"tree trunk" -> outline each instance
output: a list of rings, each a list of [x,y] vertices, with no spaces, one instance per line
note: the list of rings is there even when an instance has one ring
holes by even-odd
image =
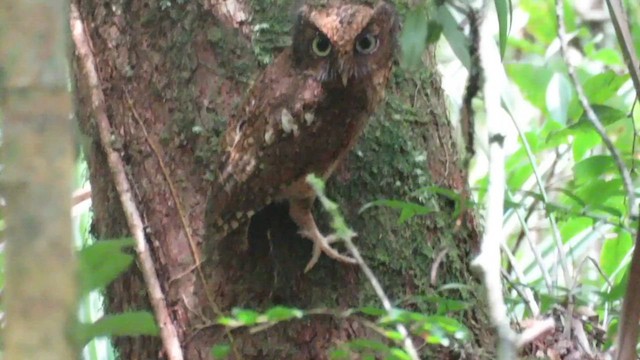
[[[147,227],[147,237],[187,359],[210,359],[211,345],[232,342],[236,359],[328,359],[329,350],[353,338],[373,336],[356,316],[345,318],[319,315],[289,322],[252,334],[242,328],[228,332],[218,326],[210,326],[220,311],[227,313],[235,307],[265,310],[278,304],[303,309],[325,308],[342,310],[367,305],[382,307],[360,269],[323,257],[311,273],[302,273],[311,253],[311,243],[299,237],[284,205],[273,205],[256,214],[249,230],[249,249],[240,249],[231,237],[218,245],[203,237],[204,211],[218,150],[218,141],[234,109],[258,71],[288,43],[293,1],[134,1],[83,0],[79,6],[91,40],[113,130],[113,140],[123,158]],[[467,171],[460,167],[459,156],[431,51],[425,59],[425,69],[412,75],[397,69],[387,91],[387,99],[347,161],[328,184],[328,195],[339,203],[350,226],[359,234],[355,242],[397,306],[428,313],[436,307],[418,296],[435,296],[437,287],[452,282],[470,287],[437,295],[475,302],[482,298],[478,281],[470,274],[468,264],[478,239],[474,220],[456,223],[452,200],[429,194],[418,199],[438,211],[398,225],[396,211],[381,207],[358,214],[361,205],[380,198],[418,200],[411,192],[423,187],[437,186],[463,192]],[[91,120],[90,103],[79,77],[80,124],[90,139],[88,150],[95,216],[94,229],[98,239],[127,235],[126,222]],[[148,308],[144,282],[136,268],[114,283],[108,291],[109,311]],[[120,338],[116,342],[123,359],[163,358],[158,338]],[[461,319],[474,333],[468,349],[485,348],[491,337],[481,331],[487,324],[482,305],[474,303]],[[438,358],[458,358],[460,354],[439,350]],[[467,357],[480,357],[478,350]],[[444,261],[435,261],[444,252]]]
[[[0,87],[1,159],[1,186],[3,230],[2,243],[2,280],[3,286],[6,272],[6,286],[2,290],[2,357],[10,359],[72,360],[77,358],[78,352],[73,334],[76,327],[78,288],[70,212],[74,165],[71,113],[73,97],[68,88],[69,67],[68,61],[68,2],[64,0],[23,2],[0,2]]]

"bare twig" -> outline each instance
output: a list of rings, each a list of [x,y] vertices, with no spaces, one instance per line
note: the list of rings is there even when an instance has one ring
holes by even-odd
[[[336,204],[326,197],[323,188],[323,182],[311,175],[306,179],[315,190],[317,196],[326,210],[330,213],[334,220],[334,223],[340,224],[341,229],[336,227],[336,236],[343,241],[374,289],[374,291],[380,300],[385,310],[389,312],[393,310],[392,304],[374,273],[363,259],[357,248],[351,240],[356,234],[348,228],[341,215]],[[403,324],[397,324],[396,329],[403,338],[403,343],[404,349],[413,360],[420,360],[419,356],[406,328]]]
[[[72,36],[81,65],[90,89],[93,112],[96,119],[100,142],[105,153],[113,178],[127,221],[128,225],[136,244],[137,259],[145,281],[150,301],[160,328],[160,334],[167,358],[171,360],[180,360],[184,358],[176,330],[170,316],[154,265],[153,259],[145,239],[143,223],[134,199],[121,156],[113,148],[111,144],[112,129],[105,111],[106,106],[97,71],[94,58],[89,45],[79,11],[76,4],[71,4],[71,22]]]
[[[511,263],[513,272],[520,283],[525,284],[525,278],[523,273],[520,268],[517,260],[514,255],[511,251],[506,244],[502,243],[501,248],[503,252],[507,257],[508,261]],[[525,287],[523,290],[521,295],[523,299],[527,304],[531,311],[533,316],[538,316],[540,313],[540,309],[534,297],[533,293],[529,287]]]
[[[372,286],[376,294],[381,301],[385,310],[389,312],[393,309],[390,301],[381,285],[373,272],[365,262],[356,246],[352,242],[351,237],[345,237],[344,240],[347,248],[355,259]],[[417,351],[413,344],[413,343],[405,326],[397,323],[396,328],[403,338],[403,343],[405,351],[409,354],[412,360],[418,360],[420,359]]]
[[[91,198],[91,188],[92,187],[88,186],[80,189],[75,190],[72,195],[72,206],[75,206]]]
[[[513,115],[509,112],[510,117],[515,127],[522,142],[534,175],[538,189],[541,195],[546,214],[550,224],[552,238],[556,246],[560,264],[565,282],[565,287],[570,288],[573,286],[571,280],[572,278],[570,273],[562,239],[556,220],[555,216],[552,212],[548,211],[547,207],[550,201],[546,191],[544,181],[537,167],[535,156],[525,135],[524,132]],[[571,304],[571,299],[568,300]]]
[[[637,53],[634,47],[634,42],[629,27],[628,20],[622,4],[620,0],[606,0],[609,11],[623,55],[626,64],[636,92],[636,98],[640,97],[640,61],[638,60]]]
[[[630,276],[628,281],[627,290],[623,302],[621,313],[619,331],[616,346],[618,350],[617,359],[621,360],[636,358],[636,347],[638,335],[638,321],[640,317],[640,307],[637,300],[640,299],[640,286],[638,284],[640,273],[640,224],[636,234],[636,239],[629,271]],[[620,46],[634,86],[636,94],[636,100],[640,95],[640,62],[637,57],[634,47],[634,43],[630,33],[628,23],[622,3],[618,0],[607,0],[607,4]],[[632,209],[635,209],[635,202],[630,201]],[[636,135],[634,123],[634,141]],[[632,156],[636,153],[632,151]],[[630,212],[631,216],[635,213]]]
[[[479,256],[471,263],[481,272],[483,283],[485,287],[491,323],[497,329],[498,339],[498,360],[516,359],[516,349],[535,337],[527,333],[518,336],[511,328],[503,295],[501,277],[501,257],[500,248],[504,241],[503,216],[506,178],[505,173],[505,155],[504,144],[506,137],[504,130],[505,115],[502,109],[502,93],[495,88],[502,89],[506,81],[506,75],[493,65],[501,63],[497,48],[492,40],[491,31],[484,23],[482,27],[482,34],[480,38],[481,60],[482,71],[492,72],[485,75],[485,79],[492,79],[485,82],[483,90],[489,134],[489,168],[488,172],[489,182],[487,191],[486,220],[486,225]],[[549,327],[545,325],[533,334],[542,334]],[[544,320],[549,323],[553,320]]]
[[[526,241],[529,246],[530,250],[533,254],[541,273],[548,291],[551,295],[553,289],[551,279],[549,275],[544,266],[544,263],[541,255],[534,243],[529,232],[528,225],[526,220],[520,212],[520,209],[516,208],[514,210],[519,222],[520,222],[524,236]],[[511,200],[513,199],[511,192],[507,192],[507,197]]]
[[[555,329],[555,323],[553,319],[549,318],[543,320],[537,321],[535,325],[527,328],[520,335],[517,342],[517,347],[520,348],[535,340],[543,335],[552,331]]]
[[[497,349],[497,358],[501,360],[516,359],[516,333],[511,329],[503,294],[503,288],[501,278],[501,258],[500,247],[504,240],[503,228],[504,200],[506,178],[505,173],[504,135],[501,119],[501,109],[500,92],[487,87],[496,85],[495,80],[489,75],[484,79],[493,79],[485,81],[483,88],[487,123],[489,134],[489,161],[487,198],[485,222],[486,227],[482,241],[479,255],[473,260],[472,264],[481,274],[482,281],[485,287],[490,320],[497,331],[498,338]],[[488,35],[486,22],[482,22],[480,40],[480,62],[478,71],[483,72],[492,68],[488,62],[490,58],[488,49],[491,45],[497,57],[496,63],[501,63],[500,59],[494,44],[489,45],[488,43],[492,37]]]
[[[567,66],[568,73],[576,91],[579,100],[589,120],[601,138],[607,149],[610,153],[620,173],[626,191],[629,210],[629,216],[634,216],[636,212],[635,203],[635,194],[631,177],[629,171],[624,163],[621,156],[609,136],[607,135],[606,130],[591,106],[587,98],[583,88],[578,78],[574,67],[568,58],[567,52],[568,50],[568,42],[564,20],[564,0],[556,0],[556,14],[558,25],[558,37],[560,41],[560,52]]]

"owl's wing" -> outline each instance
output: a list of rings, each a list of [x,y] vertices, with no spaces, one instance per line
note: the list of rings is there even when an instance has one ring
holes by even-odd
[[[308,142],[308,134],[301,136],[313,122],[314,112],[323,96],[321,84],[313,77],[302,74],[294,69],[289,49],[284,51],[265,71],[257,80],[235,120],[229,123],[223,142],[224,153],[219,164],[217,183],[210,195],[206,216],[215,236],[223,236],[244,223],[255,213],[272,201],[282,189],[309,172],[311,165],[318,162],[318,156],[307,156],[303,142]],[[321,155],[329,159],[332,155]]]

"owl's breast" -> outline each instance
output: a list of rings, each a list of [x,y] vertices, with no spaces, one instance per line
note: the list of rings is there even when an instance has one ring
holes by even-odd
[[[306,164],[304,173],[315,173],[328,178],[336,166],[354,146],[374,111],[382,96],[375,88],[365,86],[368,84],[357,84],[349,87],[335,86],[323,86],[318,94],[321,99],[311,108],[304,109],[298,116],[299,131],[296,139],[298,160]]]

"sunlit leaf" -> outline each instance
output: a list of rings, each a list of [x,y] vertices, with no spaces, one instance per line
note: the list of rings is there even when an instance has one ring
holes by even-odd
[[[399,348],[391,348],[389,352],[389,356],[384,359],[395,360],[411,360],[411,357],[403,350]]]
[[[381,352],[388,352],[388,346],[378,341],[366,339],[356,339],[349,342],[349,347],[354,350],[358,350],[360,351],[365,350],[369,350]]]
[[[155,336],[159,335],[159,329],[152,314],[148,312],[139,311],[141,312],[128,312],[124,313],[107,315],[91,324],[80,324],[78,334],[79,343],[83,346],[94,338],[104,336],[138,336],[142,335]]]
[[[501,57],[504,57],[505,52],[507,43],[508,33],[510,29],[510,20],[512,11],[512,7],[511,0],[495,0],[495,4],[499,25],[499,40]]]
[[[265,314],[269,321],[277,322],[282,321],[288,320],[294,318],[301,318],[304,314],[300,309],[290,308],[279,306],[269,309]]]
[[[336,360],[349,359],[349,353],[347,350],[343,349],[335,349],[330,352],[330,359],[332,360]]]
[[[577,181],[588,181],[591,179],[599,177],[612,171],[617,171],[616,165],[613,159],[610,155],[594,155],[576,163],[574,166],[574,175]]]
[[[381,206],[388,207],[393,209],[397,209],[401,211],[398,223],[401,224],[413,217],[421,215],[425,215],[434,212],[435,210],[422,205],[410,202],[397,200],[378,200],[365,204],[360,210],[361,213],[372,207]]]
[[[616,238],[603,240],[604,241],[600,255],[600,265],[605,274],[611,277],[631,250],[634,244],[632,237],[628,232],[620,230]],[[622,276],[618,276],[618,282],[622,277]],[[610,280],[614,281],[617,279],[612,279]],[[622,275],[622,273],[618,274]]]
[[[451,13],[447,6],[439,6],[436,13],[436,17],[438,21],[442,26],[442,32],[454,53],[465,67],[468,69],[470,65],[470,57],[468,49],[468,40],[464,33],[462,32],[458,23]]]
[[[406,15],[401,35],[400,36],[400,42],[402,55],[401,60],[401,66],[407,69],[416,69],[420,67],[422,55],[427,45],[427,39],[429,27],[427,21],[426,11],[422,6],[418,6]]]
[[[612,70],[609,70],[599,73],[591,77],[584,82],[583,87],[586,95],[591,104],[601,105],[615,95],[623,84],[629,80],[629,76],[626,72],[623,76],[618,74]]]
[[[258,318],[260,314],[257,312],[252,310],[240,309],[233,309],[232,313],[235,317],[237,321],[241,322],[243,325],[248,326],[254,325],[258,320]]]
[[[134,255],[122,252],[134,245],[133,239],[119,239],[117,240],[106,240],[98,241],[91,245],[81,250],[78,255],[82,288],[82,294],[86,294],[90,291],[103,288],[114,280],[131,265],[134,259]]]
[[[227,358],[229,354],[231,349],[229,345],[227,344],[221,344],[217,345],[214,345],[211,350],[211,355],[212,355],[214,359],[223,359]]]
[[[517,84],[520,90],[527,100],[540,110],[545,110],[545,106],[546,90],[549,82],[554,73],[553,69],[545,66],[523,63],[514,63],[508,64],[505,67],[511,80]]]
[[[385,314],[386,314],[386,310],[379,308],[369,306],[367,307],[362,307],[358,309],[358,311],[364,314],[374,316],[381,316]]]
[[[567,76],[557,71],[552,77],[547,87],[546,96],[546,106],[553,119],[562,124],[566,124],[567,120],[568,109],[573,95],[571,86]]]

